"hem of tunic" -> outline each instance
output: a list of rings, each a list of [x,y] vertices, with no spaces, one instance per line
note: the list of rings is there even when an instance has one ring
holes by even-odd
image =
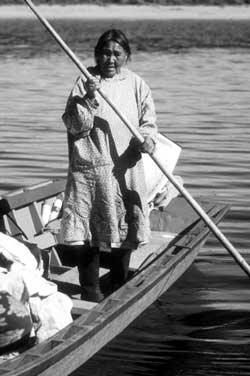
[[[88,244],[93,247],[97,247],[102,251],[111,252],[112,247],[113,248],[126,249],[135,250],[139,247],[143,245],[148,243],[150,241],[142,241],[137,243],[128,241],[120,242],[112,242],[110,245],[104,242],[93,242],[81,240],[77,240],[79,241],[63,241],[61,244],[69,246],[82,245]]]

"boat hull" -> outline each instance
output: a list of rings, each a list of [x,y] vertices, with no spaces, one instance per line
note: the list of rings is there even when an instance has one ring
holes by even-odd
[[[81,366],[98,351],[120,333],[164,293],[181,277],[194,261],[199,251],[209,235],[209,230],[204,223],[182,198],[177,197],[163,212],[155,211],[151,212],[152,234],[152,241],[140,250],[137,257],[132,258],[131,270],[133,270],[133,274],[129,281],[119,289],[106,295],[105,300],[98,304],[89,305],[82,302],[77,294],[73,297],[75,304],[75,321],[52,337],[21,354],[15,359],[0,364],[0,374],[8,376],[68,375]],[[228,206],[223,204],[215,204],[208,202],[204,204],[206,211],[215,223],[219,222],[228,210]],[[66,272],[59,275],[58,279],[63,287],[63,282],[74,284],[77,279],[74,269],[65,268]],[[3,205],[6,209],[2,213],[3,217],[7,207],[10,212],[16,204],[17,200],[13,199]],[[18,209],[23,210],[27,205],[31,205],[25,193],[25,205],[22,207],[20,196],[18,200]],[[40,200],[44,198],[39,187],[39,198],[36,205],[39,207]],[[34,190],[32,190],[32,205],[34,204],[35,198]],[[56,246],[56,233],[52,238]],[[55,269],[63,269],[63,265],[58,265]],[[47,195],[51,195],[52,189],[49,194],[46,186]],[[70,280],[65,277],[70,275]],[[58,192],[58,183],[56,189]]]

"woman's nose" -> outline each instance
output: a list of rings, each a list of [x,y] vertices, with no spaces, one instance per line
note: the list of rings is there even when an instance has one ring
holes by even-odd
[[[114,62],[115,60],[115,56],[116,55],[113,54],[109,55],[108,60],[110,62]]]

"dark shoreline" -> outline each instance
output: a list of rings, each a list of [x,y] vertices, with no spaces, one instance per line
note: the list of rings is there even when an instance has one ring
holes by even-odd
[[[96,0],[92,1],[86,0],[35,0],[35,4],[38,5],[42,4],[45,5],[98,5],[102,6],[109,5],[134,5],[138,6],[142,5],[157,6],[203,6],[233,6],[250,5],[250,0],[157,0],[120,0],[114,1],[110,0]],[[23,0],[2,0],[0,5],[23,5]]]

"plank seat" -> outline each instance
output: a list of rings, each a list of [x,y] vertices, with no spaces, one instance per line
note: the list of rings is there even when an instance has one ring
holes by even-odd
[[[49,231],[46,227],[42,215],[42,209],[45,202],[52,207],[58,195],[63,194],[65,187],[65,180],[61,179],[56,180],[51,180],[6,194],[0,198],[0,231],[1,231],[21,241],[34,244],[41,250],[44,261],[45,276],[49,276],[49,270],[50,264],[61,266],[61,262],[55,248],[58,243],[58,231]],[[57,230],[60,224],[58,221]]]
[[[53,197],[64,191],[65,187],[65,179],[59,179],[57,180],[49,180],[45,182],[25,188],[14,191],[5,195],[0,198],[0,215],[4,215],[8,213],[12,210],[15,209],[15,210],[29,205],[34,202],[38,202],[48,198]]]
[[[0,224],[0,229],[3,230],[13,236],[28,240],[42,234],[44,230],[45,224],[42,218],[42,207],[45,201],[50,202],[52,206],[58,194],[64,193],[65,184],[64,180],[51,180],[43,183],[9,193],[0,198],[0,214],[2,221]]]

